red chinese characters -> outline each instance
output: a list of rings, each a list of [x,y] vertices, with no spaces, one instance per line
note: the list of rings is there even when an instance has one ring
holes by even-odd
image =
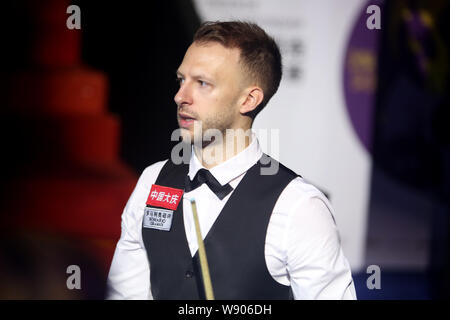
[[[176,210],[181,200],[184,191],[182,189],[178,189],[157,185],[153,184],[146,203],[147,205],[160,207],[165,208],[172,210]]]

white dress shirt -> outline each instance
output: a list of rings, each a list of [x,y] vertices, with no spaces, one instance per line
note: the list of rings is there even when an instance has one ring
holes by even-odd
[[[298,176],[288,184],[279,197],[275,205],[269,222],[265,244],[265,258],[268,270],[273,278],[281,284],[291,286],[295,299],[357,299],[349,265],[342,251],[339,235],[333,216],[333,210],[327,198],[316,188]],[[108,277],[108,299],[152,299],[150,279],[150,267],[142,237],[142,222],[147,199],[150,190],[167,160],[155,163],[144,170],[122,214],[122,232],[115,251]],[[232,192],[221,201],[205,183],[201,186],[183,195],[183,215],[187,241],[193,257],[198,247],[190,200],[192,198],[196,199],[200,228],[204,239],[229,198]],[[235,189],[247,171],[260,159],[263,153],[254,132],[250,145],[238,154],[224,162],[210,169],[212,174],[222,185],[228,183]],[[192,180],[199,169],[204,168],[192,151],[189,167],[189,176]]]

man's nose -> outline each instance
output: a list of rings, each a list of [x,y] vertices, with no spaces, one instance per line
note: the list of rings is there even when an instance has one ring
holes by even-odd
[[[175,103],[179,106],[181,106],[185,104],[192,104],[192,95],[191,91],[188,86],[189,85],[184,84],[180,86],[180,87],[174,98]]]

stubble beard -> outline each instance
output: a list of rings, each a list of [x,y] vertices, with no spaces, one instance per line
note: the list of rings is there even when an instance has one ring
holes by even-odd
[[[226,137],[226,130],[232,128],[233,124],[233,120],[231,114],[222,114],[207,118],[204,120],[195,120],[193,128],[188,129],[182,128],[182,136],[184,141],[191,144],[200,145],[204,148],[216,141],[213,135],[210,140],[209,138],[205,139],[205,131],[207,134],[207,130],[213,129],[218,130],[221,134],[224,142]]]

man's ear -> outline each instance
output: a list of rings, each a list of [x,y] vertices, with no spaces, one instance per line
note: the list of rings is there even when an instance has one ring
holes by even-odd
[[[251,112],[255,110],[260,104],[263,101],[264,97],[263,90],[259,87],[255,86],[250,88],[246,90],[247,94],[246,94],[244,102],[241,105],[239,110],[241,114],[246,114]]]

